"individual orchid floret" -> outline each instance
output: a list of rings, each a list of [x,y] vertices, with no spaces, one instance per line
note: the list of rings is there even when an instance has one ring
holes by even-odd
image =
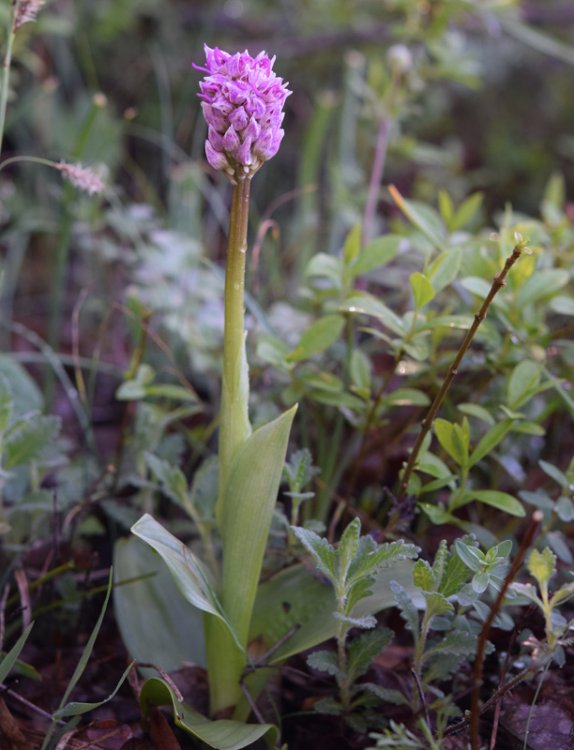
[[[36,16],[44,4],[45,0],[15,0],[15,11],[13,27],[15,31],[25,24],[36,20]]]
[[[205,45],[206,66],[193,66],[207,74],[200,84],[202,108],[208,129],[205,151],[208,162],[214,169],[225,172],[233,183],[244,177],[250,177],[269,159],[277,153],[284,134],[281,125],[284,117],[283,108],[286,99],[290,94],[286,83],[273,72],[275,57],[270,58],[262,51],[254,58],[247,51],[232,55],[222,50]]]

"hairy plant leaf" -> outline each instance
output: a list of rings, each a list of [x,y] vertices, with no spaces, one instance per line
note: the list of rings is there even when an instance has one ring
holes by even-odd
[[[31,412],[41,412],[43,408],[44,404],[42,393],[35,382],[24,368],[9,355],[0,353],[0,372],[9,389],[12,402],[12,419],[20,417]]]
[[[359,635],[350,641],[348,648],[348,659],[347,672],[350,682],[353,682],[367,672],[372,665],[373,659],[382,652],[385,647],[390,644],[394,636],[393,632],[387,628],[377,627],[377,628]]]
[[[148,452],[145,452],[145,460],[154,477],[160,482],[163,491],[176,503],[184,507],[188,501],[187,494],[188,489],[187,485],[187,481],[183,473],[179,467]]]
[[[366,689],[382,701],[394,705],[408,705],[409,701],[400,691],[393,689],[383,687],[375,683],[368,683],[361,683],[361,688]]]
[[[462,655],[472,655],[476,648],[477,638],[476,634],[463,630],[453,630],[445,635],[438,641],[425,651],[425,660],[439,655],[445,654]]]
[[[336,552],[337,562],[337,574],[340,581],[346,581],[350,566],[353,562],[359,547],[361,528],[360,518],[356,517],[346,527],[342,535]]]
[[[250,640],[260,639],[269,648],[279,645],[270,657],[270,664],[278,664],[287,658],[329,640],[337,633],[338,624],[333,614],[336,609],[335,595],[331,586],[315,577],[302,564],[285,569],[261,585],[257,594],[250,631]],[[423,606],[423,601],[419,591],[412,584],[412,561],[400,559],[392,562],[388,569],[379,570],[371,584],[372,594],[358,603],[351,612],[353,618],[373,614],[394,605],[395,601],[391,587],[391,581],[396,580],[414,606]]]
[[[430,592],[434,590],[436,586],[435,576],[428,562],[422,559],[415,562],[413,573],[413,580],[414,584],[425,592]]]
[[[481,567],[484,561],[484,556],[477,546],[460,539],[457,539],[454,546],[457,554],[460,559],[468,568],[474,572],[477,572]]]
[[[469,569],[456,552],[451,551],[448,556],[443,576],[438,591],[447,598],[459,592],[463,585],[467,583],[470,577]],[[464,540],[456,540],[466,547]]]
[[[14,424],[5,438],[3,467],[7,470],[30,462],[38,457],[44,448],[54,440],[60,429],[60,421],[59,417],[30,414],[29,416]]]
[[[309,667],[318,671],[324,672],[333,676],[337,676],[341,673],[338,664],[337,655],[335,651],[319,650],[311,653],[307,658],[307,663]]]
[[[335,548],[328,542],[326,538],[320,536],[311,530],[301,527],[292,527],[292,531],[297,539],[312,557],[319,571],[329,579],[333,584],[336,580],[337,576],[337,556]]]
[[[392,580],[390,586],[394,596],[395,602],[399,609],[408,629],[413,633],[413,638],[417,644],[419,635],[419,617],[418,610],[413,601],[403,586],[397,580]]]
[[[542,587],[546,585],[556,570],[556,557],[548,547],[541,552],[536,549],[532,550],[528,560],[527,566],[530,573]]]
[[[432,571],[435,581],[435,588],[440,591],[440,587],[442,580],[446,563],[448,556],[448,548],[446,540],[442,540],[438,547],[432,567]]]
[[[376,627],[377,621],[373,615],[355,616],[354,617],[336,612],[332,613],[336,619],[353,627],[364,629],[370,629]]]
[[[431,592],[429,593],[425,593],[425,598],[427,605],[427,612],[429,616],[437,616],[453,612],[453,605],[441,594],[437,592]]]
[[[555,592],[550,601],[550,606],[555,607],[559,606],[564,603],[571,598],[574,594],[574,582],[566,584],[562,586]]]
[[[399,560],[416,558],[419,548],[414,545],[406,543],[402,540],[377,545],[370,536],[365,535],[359,541],[359,553],[349,569],[348,582],[353,583],[363,577],[372,575],[378,570],[388,566]]]

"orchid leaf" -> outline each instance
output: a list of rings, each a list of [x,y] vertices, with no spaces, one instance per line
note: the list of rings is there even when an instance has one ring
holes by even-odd
[[[296,405],[276,419],[256,430],[240,447],[231,469],[223,497],[222,534],[224,553],[222,581],[222,600],[226,611],[243,645],[246,645],[250,620],[257,589],[271,522],[284,465],[290,428],[296,411]]]
[[[185,545],[153,519],[149,514],[144,514],[132,528],[132,532],[156,551],[164,561],[168,567],[180,592],[186,600],[200,610],[215,616],[226,625],[237,645],[244,650],[235,630],[227,617],[217,596],[209,571]]]
[[[333,589],[330,585],[314,576],[301,564],[283,570],[260,586],[254,608],[250,631],[250,640],[260,639],[270,649],[279,645],[270,656],[270,664],[277,664],[292,656],[326,641],[335,636],[339,624],[333,614],[336,609],[336,601]],[[374,614],[395,604],[394,597],[390,587],[391,581],[398,581],[416,606],[423,606],[423,599],[412,583],[413,561],[403,559],[394,562],[377,573],[371,586],[372,594],[357,603],[350,613],[352,617],[359,618]]]
[[[190,734],[208,746],[217,750],[238,750],[249,746],[264,737],[268,747],[272,748],[275,744],[278,733],[276,726],[268,724],[247,724],[229,719],[211,720],[180,701],[173,688],[164,681],[158,678],[150,678],[144,683],[139,697],[141,710],[144,720],[148,718],[152,708],[162,706],[172,706],[176,726]]]
[[[201,611],[181,596],[167,566],[150,547],[133,538],[119,539],[114,548],[114,570],[116,584],[114,588],[114,612],[124,641],[131,656],[141,662],[151,662],[168,672],[178,670],[185,661],[205,667],[206,663],[203,628],[203,616]]]

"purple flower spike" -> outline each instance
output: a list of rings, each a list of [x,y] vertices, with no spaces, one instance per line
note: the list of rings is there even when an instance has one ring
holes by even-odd
[[[205,146],[206,159],[214,169],[224,171],[234,184],[239,179],[252,176],[262,165],[278,151],[284,132],[281,126],[284,115],[282,110],[286,99],[291,93],[286,83],[273,72],[275,57],[269,58],[264,51],[252,58],[247,51],[232,55],[222,50],[204,45],[206,60],[205,67],[193,64],[195,68],[207,73],[200,83],[203,114],[208,125],[208,135]]]

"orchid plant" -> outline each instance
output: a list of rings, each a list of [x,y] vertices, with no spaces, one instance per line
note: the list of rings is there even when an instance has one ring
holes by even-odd
[[[232,54],[205,46],[205,66],[194,66],[205,74],[199,97],[208,128],[204,151],[210,166],[226,175],[232,186],[224,298],[224,337],[219,436],[218,491],[211,519],[199,512],[182,472],[174,472],[156,458],[150,467],[167,493],[187,509],[202,539],[207,565],[147,513],[136,522],[131,531],[161,556],[182,595],[193,607],[183,639],[194,641],[193,658],[207,667],[212,723],[186,705],[170,683],[152,676],[143,686],[140,698],[144,717],[152,705],[173,704],[176,723],[210,745],[223,748],[222,737],[233,726],[233,747],[242,747],[263,736],[273,743],[277,730],[269,724],[243,725],[270,674],[268,667],[334,636],[340,627],[333,614],[337,608],[334,590],[310,576],[301,564],[289,567],[260,585],[264,557],[296,405],[272,421],[253,430],[249,417],[249,380],[245,345],[244,294],[250,185],[254,175],[278,150],[284,134],[282,127],[284,103],[291,92],[273,70],[275,60],[262,52],[254,58],[247,52]],[[124,637],[136,657],[144,654],[137,648],[138,612],[147,619],[151,600],[155,597],[154,616],[158,615],[157,596],[164,595],[170,579],[140,581],[140,594],[134,595],[135,586],[115,589],[116,611]],[[389,577],[375,575],[382,565],[372,565],[373,584],[357,598],[352,616],[367,617],[391,603]],[[142,552],[125,540],[118,544],[115,563],[118,581],[127,578],[139,568]],[[409,545],[395,544],[385,554],[385,564],[399,563],[391,577],[407,579],[399,564],[414,555]],[[164,611],[160,636],[173,644],[179,624]],[[270,657],[255,664],[252,643],[269,648]],[[214,554],[213,535],[220,541],[221,555]],[[173,597],[167,597],[166,611],[177,607]],[[153,653],[144,661],[159,662]],[[149,645],[148,633],[142,639]]]

